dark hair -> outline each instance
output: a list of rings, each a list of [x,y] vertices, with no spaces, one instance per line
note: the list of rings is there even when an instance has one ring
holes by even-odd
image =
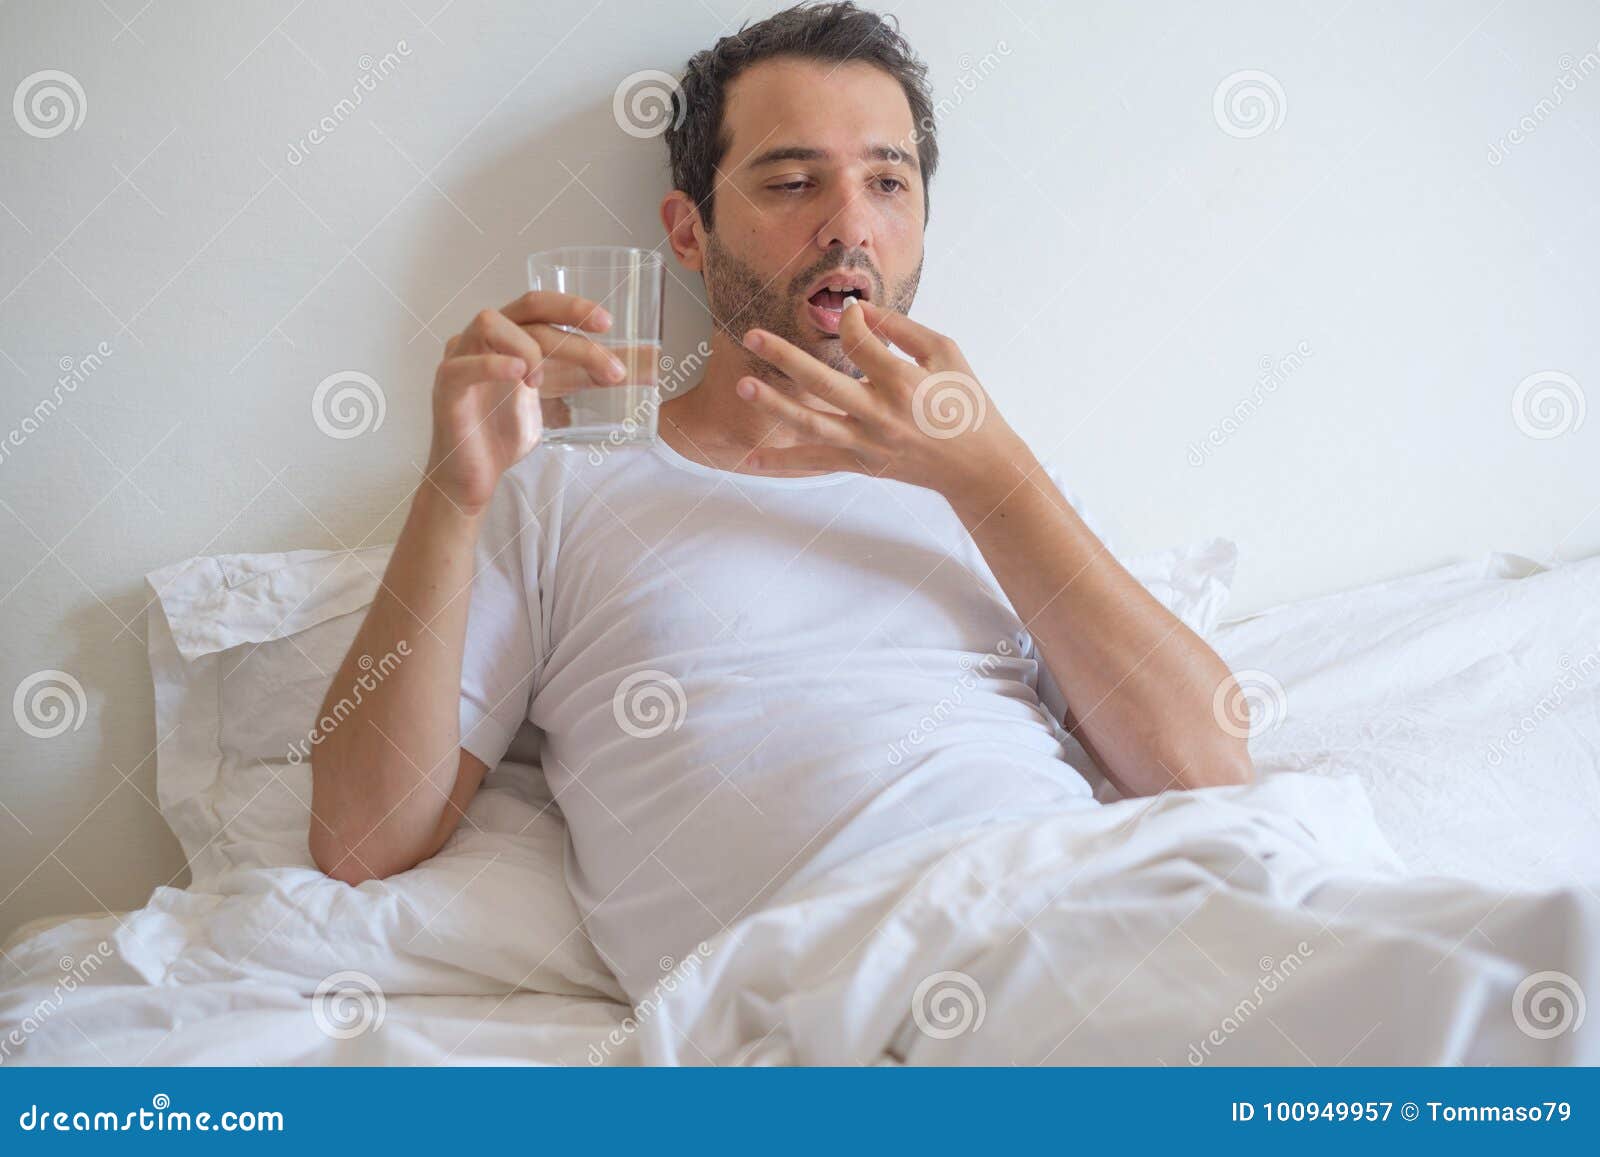
[[[716,169],[732,143],[722,127],[727,86],[744,70],[761,61],[778,57],[794,57],[833,62],[865,62],[882,68],[899,82],[910,106],[927,215],[930,205],[928,190],[938,162],[933,105],[926,78],[927,69],[898,30],[898,20],[859,8],[848,0],[841,2],[797,5],[719,39],[712,48],[697,52],[688,62],[680,87],[672,93],[673,111],[666,135],[673,183],[694,200],[708,229],[712,227]]]

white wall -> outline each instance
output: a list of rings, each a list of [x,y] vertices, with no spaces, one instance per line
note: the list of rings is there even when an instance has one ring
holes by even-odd
[[[946,164],[936,183],[920,317],[957,337],[1004,410],[1135,548],[1224,533],[1244,546],[1236,611],[1499,549],[1574,558],[1600,549],[1600,414],[1553,439],[1527,436],[1512,415],[1517,384],[1542,370],[1565,373],[1600,406],[1600,380],[1600,10],[1583,1],[1213,5],[908,0],[896,7],[935,75]],[[44,68],[69,72],[85,94],[82,125],[42,139],[0,110],[0,439],[53,393],[61,361],[112,351],[0,464],[0,693],[42,669],[65,669],[85,686],[89,708],[78,730],[36,739],[0,715],[0,931],[41,913],[138,905],[155,883],[184,880],[182,860],[154,810],[152,700],[143,651],[144,572],[197,553],[386,542],[426,441],[428,385],[442,339],[478,309],[518,293],[525,252],[564,240],[657,243],[664,148],[619,130],[611,105],[618,80],[642,68],[679,69],[689,53],[776,5],[407,0],[346,4],[14,0],[0,9],[0,97]],[[343,441],[320,433],[310,409],[317,383],[345,369],[371,374],[387,400],[382,427]],[[1283,123],[1255,137],[1230,136],[1213,105],[1221,81],[1247,68],[1267,72],[1282,90]],[[399,65],[296,164],[287,155],[387,52]],[[689,351],[707,333],[704,312],[680,270],[670,316],[672,348]],[[1205,453],[1194,448],[1257,391],[1261,406]],[[1256,390],[1261,368],[1302,349],[1301,364],[1271,390]]]

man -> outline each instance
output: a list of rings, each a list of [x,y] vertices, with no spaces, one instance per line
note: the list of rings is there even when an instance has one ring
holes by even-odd
[[[409,656],[315,752],[311,852],[323,871],[350,883],[403,871],[438,851],[525,718],[540,728],[544,769],[570,827],[568,877],[592,938],[636,999],[662,966],[798,879],[921,832],[1095,805],[1088,783],[1065,759],[1068,730],[1124,796],[1243,782],[1253,777],[1245,743],[1212,716],[1227,667],[1117,563],[1003,417],[954,341],[911,320],[937,157],[924,68],[888,23],[847,3],[785,10],[691,59],[668,140],[675,186],[661,204],[667,240],[681,265],[703,275],[715,329],[702,381],[662,406],[659,444],[590,460],[541,450],[537,389],[551,361],[608,382],[610,355],[588,338],[610,324],[598,302],[539,292],[480,314],[447,345],[435,382],[430,460],[379,592],[329,695],[357,677],[357,657],[409,644]]]

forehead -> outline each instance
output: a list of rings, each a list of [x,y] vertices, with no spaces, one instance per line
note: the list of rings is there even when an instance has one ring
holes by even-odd
[[[821,148],[840,157],[855,157],[866,142],[885,142],[902,146],[914,154],[912,112],[899,82],[880,67],[860,61],[840,63],[785,57],[763,61],[742,72],[730,86],[724,103],[723,128],[730,142],[723,164],[728,169],[737,168],[754,154],[787,145],[803,145]]]

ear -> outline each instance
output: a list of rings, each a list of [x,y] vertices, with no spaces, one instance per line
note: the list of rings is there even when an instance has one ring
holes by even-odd
[[[692,271],[703,272],[705,234],[698,207],[685,192],[674,189],[666,195],[661,206],[661,216],[668,240],[681,265]]]

